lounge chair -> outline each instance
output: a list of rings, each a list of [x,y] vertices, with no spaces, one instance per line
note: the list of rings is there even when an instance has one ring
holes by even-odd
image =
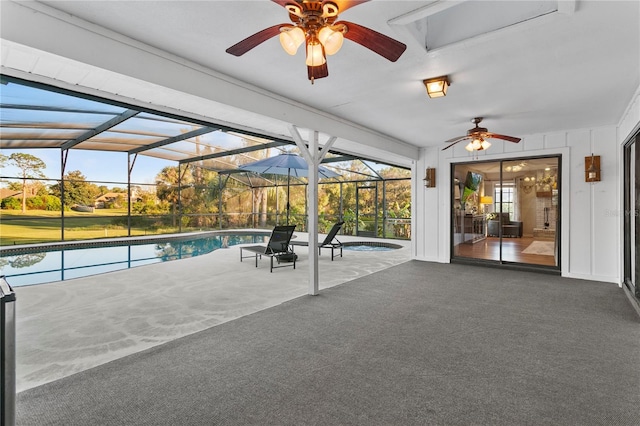
[[[291,266],[295,269],[295,261],[297,257],[290,247],[290,242],[296,225],[289,226],[278,226],[274,227],[267,245],[259,245],[240,247],[240,260],[255,256],[256,268],[258,265],[258,259],[264,256],[270,257],[270,273],[275,268]],[[277,261],[278,265],[283,261],[291,261],[291,264],[279,266],[274,266],[274,257]],[[254,253],[249,256],[243,256],[243,251],[248,251]]]
[[[339,256],[342,257],[343,255],[343,244],[335,237],[345,222],[339,222],[334,224],[324,240],[324,241],[318,243],[318,247],[319,255],[321,255],[321,248],[331,248],[331,260],[333,261],[335,256],[334,254],[334,250],[339,249]],[[296,241],[291,241],[291,246],[308,246],[310,242],[306,241]]]

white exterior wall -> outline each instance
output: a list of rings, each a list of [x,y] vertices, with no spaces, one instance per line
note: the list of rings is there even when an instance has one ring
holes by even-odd
[[[561,191],[561,271],[563,276],[619,283],[621,272],[621,245],[620,218],[615,213],[619,209],[621,198],[619,180],[620,168],[617,139],[617,127],[612,125],[590,129],[567,130],[563,132],[525,136],[519,144],[492,140],[492,147],[485,153],[480,153],[480,160],[494,160],[535,156],[561,155],[562,178]],[[418,177],[428,167],[437,166],[437,188],[418,187],[414,197],[416,208],[415,240],[414,245],[416,259],[443,262],[450,262],[450,169],[452,163],[473,161],[462,143],[446,151],[435,148],[423,149],[417,164]],[[592,153],[601,156],[602,181],[594,184],[586,183],[584,179],[584,161]]]
[[[621,284],[623,265],[622,255],[623,209],[623,195],[622,144],[640,129],[640,87],[637,88],[617,126],[607,126],[588,129],[569,130],[557,133],[528,135],[518,144],[496,141],[486,153],[480,153],[480,160],[494,160],[543,155],[562,155],[561,218],[561,272],[563,276],[616,283]],[[414,256],[419,260],[450,262],[450,168],[452,163],[472,161],[462,143],[445,152],[437,148],[422,149],[416,165],[418,183],[414,190],[415,218],[414,231]],[[601,156],[602,181],[594,184],[584,183],[584,159],[592,153]],[[437,166],[437,188],[425,188],[421,184],[420,175],[426,168]]]

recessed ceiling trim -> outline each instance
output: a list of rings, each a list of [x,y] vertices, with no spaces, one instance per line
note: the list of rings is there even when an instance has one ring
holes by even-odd
[[[425,50],[430,54],[451,50],[463,48],[467,48],[499,38],[504,38],[512,34],[516,34],[531,28],[544,25],[558,18],[557,12],[552,12],[541,16],[494,30],[452,43],[441,47],[429,49],[425,46]]]
[[[468,0],[461,0],[459,1],[435,1],[432,3],[391,19],[386,22],[390,25],[406,25],[421,19],[423,19],[467,1]],[[558,0],[558,12],[565,14],[574,14],[577,8],[577,0]]]
[[[490,40],[497,35],[504,36],[506,30],[515,27],[520,31],[526,28],[533,23],[540,24],[548,22],[549,16],[557,16],[561,11],[563,15],[573,14],[576,7],[576,0],[535,0],[524,2],[478,2],[468,1],[436,2],[387,21],[410,35],[429,53],[479,40]]]
[[[466,1],[449,1],[451,2],[435,1],[435,2],[414,10],[405,14],[399,16],[388,21],[388,24],[393,25],[407,25],[419,20],[423,19],[436,14],[465,2]]]

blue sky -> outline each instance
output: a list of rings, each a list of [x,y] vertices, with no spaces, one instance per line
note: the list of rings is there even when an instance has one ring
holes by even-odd
[[[121,182],[126,185],[127,179],[127,153],[120,153],[79,150],[71,150],[68,155],[65,173],[78,170],[90,181],[113,182]],[[177,166],[176,162],[157,159],[139,155],[133,168],[131,180],[135,183],[155,183],[155,177],[164,166]],[[61,162],[59,149],[39,149],[37,150],[2,150],[2,154],[8,156],[15,152],[24,152],[36,156],[45,162],[47,166],[43,172],[47,178],[60,179]],[[17,176],[18,170],[14,167],[7,165],[1,171],[2,176]],[[104,184],[109,187],[116,186],[112,184]]]

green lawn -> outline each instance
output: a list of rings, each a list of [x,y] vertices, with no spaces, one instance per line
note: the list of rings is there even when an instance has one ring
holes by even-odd
[[[30,210],[23,214],[21,211],[9,210],[0,210],[0,245],[28,244],[61,241],[61,217],[60,212]],[[65,240],[76,240],[128,236],[126,221],[127,209],[110,209],[91,213],[86,213],[71,211],[65,213]],[[175,232],[175,229],[160,229],[150,226],[132,227],[131,235],[142,235]],[[118,218],[122,218],[122,222],[118,224],[113,224]]]

